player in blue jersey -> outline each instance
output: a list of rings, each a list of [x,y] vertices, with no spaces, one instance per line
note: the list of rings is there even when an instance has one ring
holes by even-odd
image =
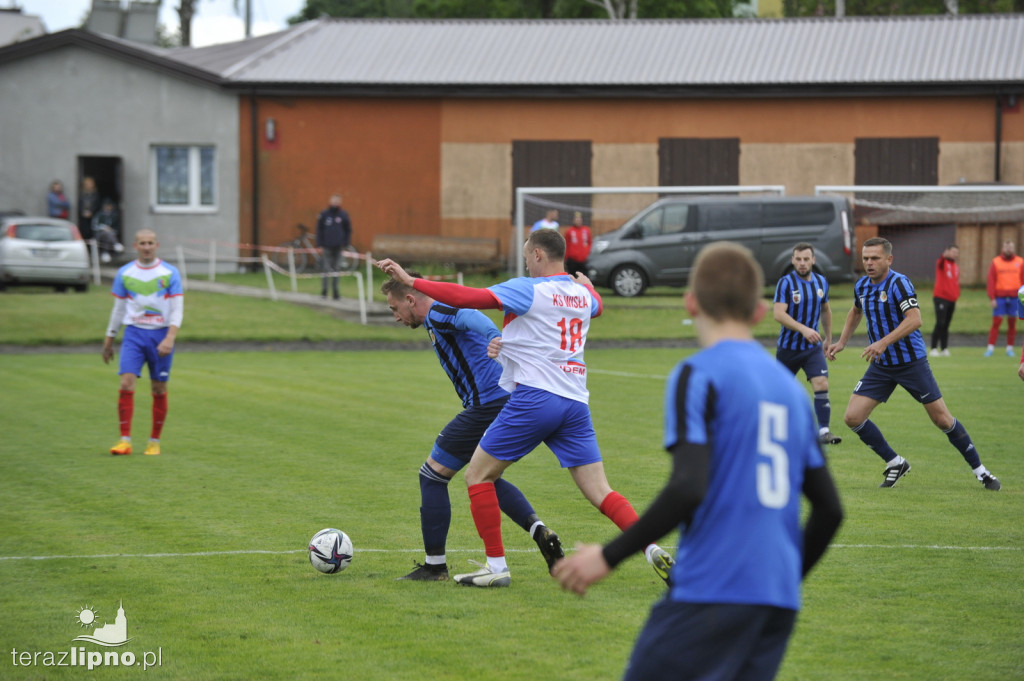
[[[801,385],[753,339],[752,328],[767,312],[761,297],[763,273],[747,248],[722,241],[702,249],[695,262],[684,305],[696,324],[702,350],[676,366],[669,376],[665,396],[664,446],[672,456],[672,471],[665,487],[639,521],[605,546],[587,545],[556,565],[554,572],[562,587],[580,594],[646,543],[657,540],[678,527],[680,542],[668,595],[656,604],[638,638],[625,673],[626,680],[679,679],[766,681],[775,677],[801,605],[801,582],[824,553],[842,520],[842,506],[819,445],[811,408]],[[801,494],[810,501],[810,513],[801,531]]]
[[[507,587],[511,583],[501,532],[501,519],[495,485],[507,468],[545,442],[564,468],[568,469],[583,496],[622,530],[635,522],[638,516],[627,499],[608,485],[589,409],[584,348],[591,318],[600,315],[603,303],[588,278],[578,272],[575,276],[564,272],[565,240],[557,230],[542,229],[531,233],[523,248],[529,277],[517,278],[482,289],[412,278],[395,262],[386,258],[377,265],[394,278],[442,302],[459,308],[500,309],[505,312],[502,336],[489,342],[488,354],[502,362],[500,385],[513,394],[477,446],[465,474],[474,522],[485,547],[486,562],[476,572],[454,575],[459,584],[483,587]],[[653,543],[644,552],[658,575],[667,581],[673,558]]]
[[[823,276],[814,271],[815,257],[813,245],[802,241],[794,246],[791,261],[794,269],[778,281],[774,298],[773,317],[782,326],[777,343],[776,358],[795,375],[802,368],[811,385],[814,396],[814,408],[818,425],[819,439],[822,444],[839,444],[842,440],[830,432],[831,405],[829,399],[828,368],[823,350],[832,342],[832,314],[829,302],[829,284]],[[823,333],[818,333],[819,322]]]
[[[115,299],[103,345],[102,358],[107,364],[114,355],[113,342],[121,326],[125,326],[119,366],[120,384],[118,407],[121,437],[110,449],[112,455],[130,455],[132,451],[131,440],[131,425],[134,408],[134,391],[143,366],[148,366],[153,399],[151,432],[145,455],[160,455],[159,440],[167,412],[167,390],[177,334],[183,319],[183,287],[178,269],[155,256],[159,245],[154,231],[146,229],[137,232],[134,245],[139,258],[119,268],[111,288]]]
[[[953,417],[944,401],[927,359],[927,351],[921,331],[921,314],[914,287],[910,279],[892,269],[892,244],[884,238],[877,237],[866,240],[862,248],[862,262],[866,275],[856,282],[854,288],[854,304],[847,316],[840,338],[827,349],[828,360],[835,360],[836,354],[845,348],[862,317],[866,318],[869,344],[860,356],[870,363],[862,379],[857,383],[844,415],[844,422],[887,463],[881,488],[893,487],[911,468],[909,462],[894,451],[870,416],[875,408],[888,399],[897,386],[901,386],[924,407],[933,423],[942,431],[971,467],[976,478],[989,490],[998,491],[1002,484],[981,462],[977,451],[963,424]]]
[[[419,470],[421,498],[420,517],[426,556],[424,562],[400,579],[419,581],[446,581],[448,577],[445,550],[451,519],[451,507],[447,484],[469,461],[482,436],[508,400],[510,394],[498,385],[502,367],[487,355],[488,342],[501,335],[493,322],[477,310],[459,309],[438,302],[413,288],[390,278],[380,287],[396,320],[413,329],[421,326],[427,330],[433,349],[462,402],[463,409],[440,433],[427,460]],[[531,535],[550,569],[564,555],[558,536],[539,519],[531,505],[519,489],[501,478],[494,486],[501,510]],[[418,272],[408,272],[412,278],[421,278]]]

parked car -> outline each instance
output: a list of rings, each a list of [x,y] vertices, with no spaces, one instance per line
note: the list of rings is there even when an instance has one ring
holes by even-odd
[[[641,295],[649,285],[682,286],[686,284],[697,253],[707,243],[724,240],[740,243],[751,250],[764,270],[767,283],[771,284],[791,269],[792,247],[799,242],[809,242],[815,247],[816,269],[832,283],[853,280],[853,235],[849,202],[842,197],[674,197],[658,200],[628,220],[622,227],[596,238],[587,265],[587,273],[595,285],[611,288],[617,295],[628,297]]]
[[[0,220],[0,289],[14,285],[52,285],[59,291],[64,291],[70,286],[81,293],[87,290],[90,277],[89,252],[76,225],[66,220],[44,217],[8,216]]]

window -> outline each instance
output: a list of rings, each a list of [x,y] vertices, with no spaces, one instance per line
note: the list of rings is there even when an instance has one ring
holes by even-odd
[[[166,145],[153,147],[152,156],[154,185],[153,192],[153,204],[157,211],[211,211],[216,209],[216,196],[215,151],[213,146]]]
[[[684,204],[670,205],[655,209],[644,216],[640,223],[640,231],[643,236],[653,236],[661,234],[672,234],[684,231],[687,225],[688,205]]]
[[[804,226],[826,225],[831,223],[835,218],[835,211],[834,206],[830,201],[812,202],[797,202],[788,201],[779,203],[767,202],[763,204],[763,223],[765,227]]]

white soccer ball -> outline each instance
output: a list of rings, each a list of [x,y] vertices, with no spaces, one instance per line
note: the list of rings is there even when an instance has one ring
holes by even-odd
[[[1022,285],[1018,290],[1018,299],[1022,306],[1023,304],[1024,306],[1024,285]]]
[[[316,533],[310,540],[308,546],[308,553],[310,562],[314,568],[323,573],[332,574],[343,571],[351,562],[353,555],[353,546],[351,540],[343,531],[332,528],[327,528]]]

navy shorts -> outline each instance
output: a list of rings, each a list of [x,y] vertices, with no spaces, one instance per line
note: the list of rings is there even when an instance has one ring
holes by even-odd
[[[480,442],[481,448],[495,458],[505,461],[517,461],[543,442],[552,450],[563,468],[574,467],[602,461],[588,404],[532,387],[520,385],[513,392],[506,405]]]
[[[674,602],[666,599],[655,604],[645,625],[639,634],[623,677],[625,681],[649,681],[653,679],[700,679],[704,681],[728,680],[743,681],[769,681],[775,678],[796,621],[797,611],[775,607],[758,605]]]
[[[1008,297],[999,297],[995,298],[995,306],[992,311],[993,317],[999,317],[1017,315],[1018,311],[1018,298],[1014,296]]]
[[[922,358],[900,366],[892,367],[881,366],[876,363],[871,363],[867,371],[855,387],[853,393],[885,403],[897,386],[901,386],[921,404],[928,404],[941,398],[942,395],[926,358]]]
[[[507,396],[482,405],[468,407],[454,417],[445,427],[436,439],[430,456],[435,462],[455,471],[461,470],[470,460],[484,433],[500,412],[508,400]]]
[[[125,329],[123,338],[119,363],[119,374],[130,373],[140,377],[143,365],[148,367],[151,380],[162,382],[168,382],[174,352],[162,357],[158,354],[157,347],[167,335],[168,328],[144,329],[129,325]]]
[[[776,353],[776,359],[781,363],[795,376],[802,367],[808,380],[818,376],[828,377],[828,368],[822,345],[817,345],[805,350],[793,350],[777,348]]]

